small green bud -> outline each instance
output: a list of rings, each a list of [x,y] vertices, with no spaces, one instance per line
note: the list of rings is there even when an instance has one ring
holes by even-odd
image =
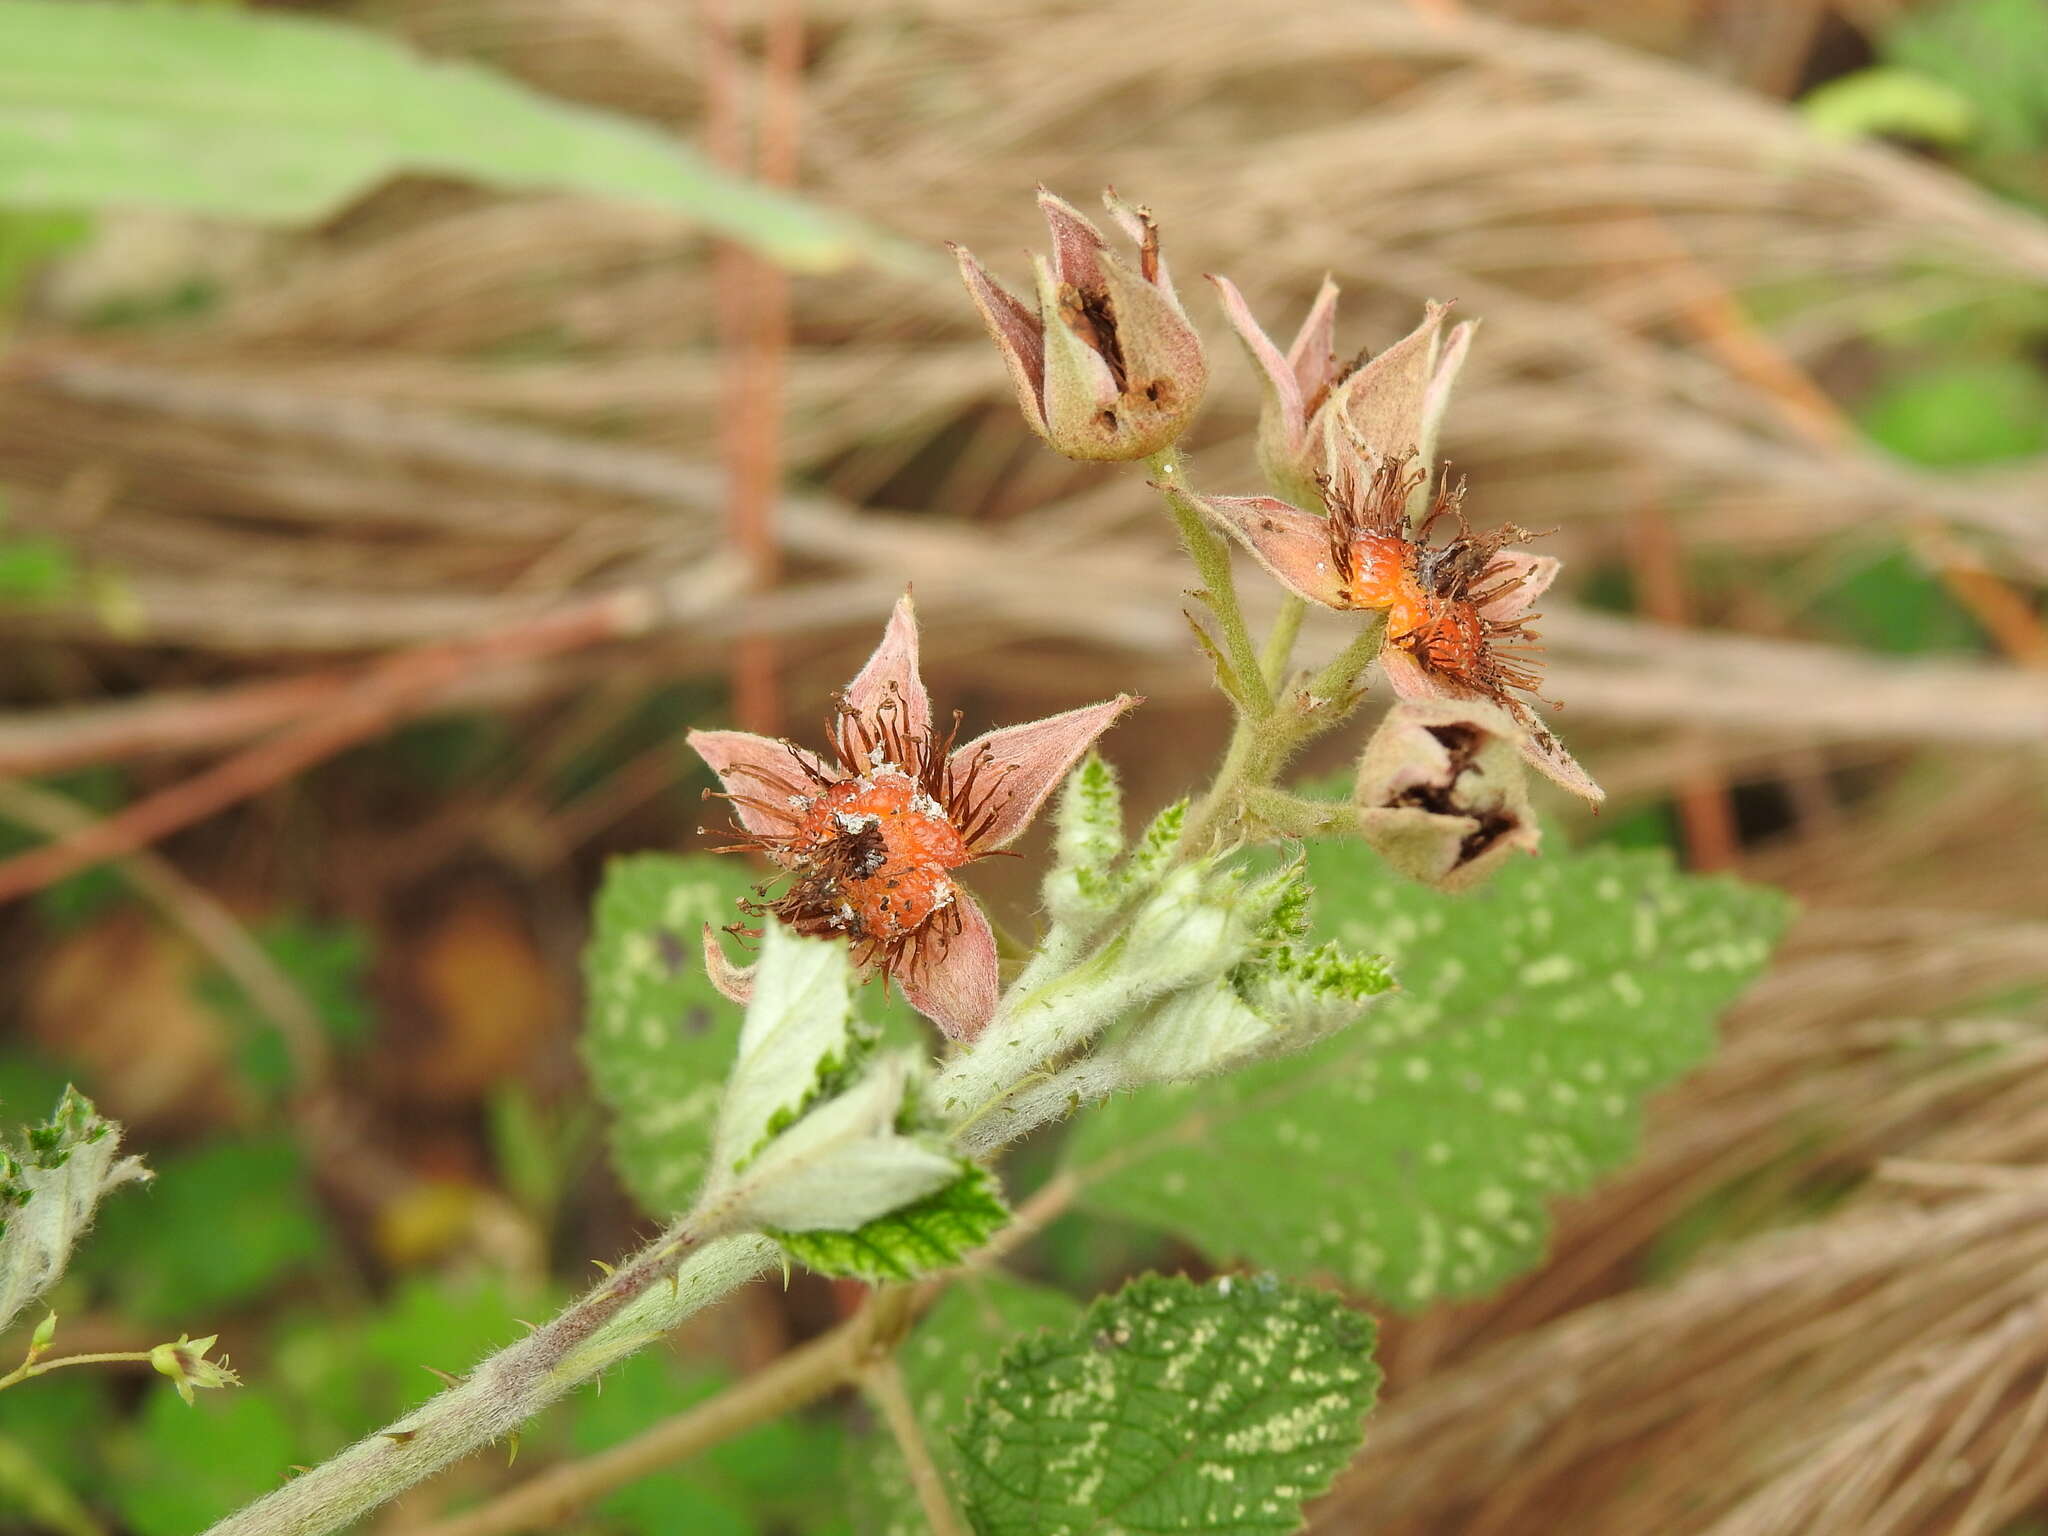
[[[40,1355],[48,1349],[53,1341],[59,1316],[52,1310],[37,1326],[31,1336],[28,1352],[31,1359]]]
[[[1362,836],[1396,871],[1445,892],[1466,891],[1487,879],[1517,852],[1536,853],[1541,839],[1528,798],[1518,727],[1504,709],[1480,700],[1409,699],[1391,708],[1360,759],[1353,799]]]
[[[215,1363],[204,1358],[217,1339],[217,1334],[195,1341],[181,1333],[177,1341],[158,1345],[151,1351],[150,1362],[156,1370],[170,1379],[181,1397],[188,1404],[195,1402],[195,1390],[220,1388],[240,1384],[238,1375],[228,1368],[226,1357]]]

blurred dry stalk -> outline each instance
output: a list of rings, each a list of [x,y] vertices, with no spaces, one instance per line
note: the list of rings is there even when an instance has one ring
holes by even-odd
[[[51,302],[0,365],[0,471],[18,526],[60,530],[119,580],[117,605],[6,616],[19,709],[0,719],[0,772],[235,751],[315,718],[374,677],[381,654],[516,632],[606,590],[650,595],[652,630],[585,655],[511,661],[414,691],[392,715],[592,694],[548,723],[588,732],[624,685],[718,667],[739,635],[774,636],[802,717],[907,577],[954,683],[1071,697],[1127,685],[1169,702],[1199,693],[1162,526],[1130,482],[1038,453],[956,287],[855,279],[794,288],[782,455],[801,485],[776,506],[783,584],[757,595],[725,549],[716,274],[697,235],[650,211],[407,184],[254,262],[202,324],[108,333],[73,321],[84,301]],[[1566,1218],[1553,1264],[1489,1304],[1430,1313],[1389,1335],[1393,1396],[1321,1528],[1415,1531],[1986,1533],[2045,1494],[2047,1175],[2048,1059],[2044,1038],[2047,684],[2017,664],[1886,659],[1800,640],[1762,601],[1699,611],[1697,631],[1564,608],[1542,625],[1573,738],[1622,798],[1664,795],[1689,776],[1822,784],[1822,812],[1743,867],[1800,891],[1814,910],[1781,968],[1730,1024],[1730,1050],[1660,1106],[1644,1164]],[[1905,154],[1816,143],[1782,107],[1692,69],[1462,5],[1184,0],[1164,27],[1157,6],[812,1],[802,99],[807,187],[915,238],[998,253],[1031,238],[1026,193],[1039,180],[1080,197],[1109,180],[1157,209],[1182,272],[1228,271],[1283,328],[1329,269],[1347,286],[1347,342],[1399,335],[1426,294],[1486,320],[1447,442],[1485,517],[1549,527],[1576,571],[1624,563],[1647,496],[1657,534],[1689,552],[1815,571],[1860,541],[1904,540],[1960,584],[2008,655],[2026,660],[2047,565],[2048,464],[1932,476],[1856,443],[1824,391],[1875,328],[2048,283],[2048,226]],[[698,52],[655,0],[379,0],[369,11],[437,51],[484,56],[552,90],[698,129],[707,108]],[[1215,489],[1251,489],[1252,381],[1213,327],[1220,363],[1197,471]],[[1820,6],[1730,41],[1731,76],[1782,90]],[[669,772],[657,759],[635,781],[557,817],[553,845],[568,848]],[[1727,1233],[1805,1212],[1807,1223],[1676,1258],[1665,1235],[1687,1215]],[[1788,307],[1767,337],[1744,320],[1737,297],[1767,288]],[[1825,799],[1826,781],[1881,770],[1882,790],[1845,809]],[[760,10],[734,5],[739,43],[766,46]],[[1648,33],[1691,6],[1622,8]],[[1673,1278],[1638,1289],[1660,1251]],[[1146,752],[1142,719],[1118,750]]]

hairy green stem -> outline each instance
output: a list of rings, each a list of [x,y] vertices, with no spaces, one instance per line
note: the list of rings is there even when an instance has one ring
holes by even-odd
[[[1270,788],[1300,747],[1346,720],[1364,699],[1364,676],[1378,655],[1385,627],[1385,615],[1371,615],[1342,651],[1309,678],[1305,685],[1278,700],[1271,714],[1258,721],[1241,715],[1215,779],[1190,814],[1182,845],[1187,857],[1200,856],[1235,826],[1246,791]],[[1268,655],[1278,655],[1281,648],[1268,639]],[[1291,621],[1284,611],[1276,631]]]
[[[1183,454],[1175,447],[1145,460],[1175,519],[1178,531],[1203,583],[1203,595],[1216,618],[1239,697],[1252,713],[1263,716],[1272,709],[1272,694],[1258,653],[1254,646],[1238,600],[1228,541],[1210,526],[1185,479]]]
[[[1261,654],[1261,671],[1268,688],[1277,696],[1290,661],[1308,605],[1304,599],[1290,593],[1284,596]]]
[[[633,1352],[775,1263],[780,1249],[769,1239],[753,1235],[727,1236],[700,1245],[681,1222],[548,1323],[480,1363],[469,1375],[414,1410],[213,1526],[207,1536],[319,1536],[355,1520],[454,1460],[504,1438],[545,1407],[610,1364]]]
[[[72,1355],[38,1363],[32,1360],[27,1361],[4,1376],[0,1376],[0,1391],[26,1380],[60,1368],[89,1364],[128,1363],[152,1363],[151,1352],[138,1352],[115,1352]]]

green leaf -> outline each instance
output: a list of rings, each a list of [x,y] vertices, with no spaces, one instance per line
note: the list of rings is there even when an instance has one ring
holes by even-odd
[[[1009,1216],[992,1175],[978,1166],[969,1164],[958,1180],[923,1198],[851,1231],[773,1232],[792,1258],[819,1274],[876,1282],[908,1279],[959,1264],[1007,1223]]]
[[[1250,1536],[1299,1530],[1303,1502],[1325,1489],[1358,1448],[1379,1383],[1372,1321],[1326,1293],[1262,1278],[1224,1277],[1202,1287],[1180,1278],[1146,1276],[1092,1306],[1077,1329],[1014,1347],[982,1384],[957,1439],[972,1522],[980,1536],[1077,1536],[1133,1532]]]
[[[612,1112],[612,1152],[619,1174],[644,1209],[662,1217],[680,1210],[694,1198],[706,1170],[722,1084],[737,1052],[741,1010],[715,991],[701,964],[700,925],[730,923],[750,882],[747,867],[732,859],[646,854],[612,861],[597,901],[593,937],[584,962],[590,1011],[582,1049],[598,1096]]]
[[[997,1272],[966,1274],[949,1287],[897,1354],[908,1396],[928,1447],[949,1482],[958,1482],[957,1460],[951,1437],[974,1384],[995,1367],[1003,1350],[1024,1335],[1072,1328],[1082,1309],[1063,1292],[1026,1283]],[[878,1427],[850,1443],[848,1473],[857,1528],[865,1536],[928,1536],[929,1529],[902,1458],[888,1432]]]
[[[1761,967],[1788,912],[1775,891],[1679,875],[1661,853],[1603,849],[1526,861],[1474,895],[1444,896],[1398,880],[1357,844],[1325,843],[1309,849],[1323,933],[1393,958],[1404,990],[1379,999],[1361,1021],[1319,1048],[1189,1087],[1153,1090],[1105,1105],[1082,1121],[1072,1149],[1089,1206],[1180,1233],[1219,1261],[1242,1259],[1296,1273],[1327,1271],[1402,1306],[1485,1291],[1541,1258],[1547,1227],[1545,1199],[1586,1185],[1633,1153],[1642,1097],[1702,1060],[1713,1045],[1713,1017]]]
[[[1799,108],[1810,127],[1825,137],[1846,139],[1890,134],[1948,147],[1968,140],[1976,125],[1976,112],[1969,98],[1940,81],[1906,69],[1879,66],[1860,70],[1825,83],[1801,99]]]
[[[50,1120],[29,1125],[0,1148],[0,1328],[6,1328],[24,1308],[48,1291],[64,1273],[79,1239],[94,1220],[103,1197],[121,1185],[149,1178],[138,1158],[119,1158],[120,1126],[99,1116],[90,1101],[67,1085]]]
[[[97,0],[0,0],[0,203],[43,210],[142,204],[261,222],[307,224],[400,172],[456,177],[511,190],[570,190],[670,207],[793,268],[829,272],[865,259],[903,260],[891,242],[848,218],[717,170],[675,137],[632,119],[548,98],[471,64],[425,59],[388,36],[323,20],[211,7],[115,4]]]
[[[115,1289],[130,1320],[173,1328],[197,1324],[212,1327],[206,1315],[258,1297],[282,1277],[324,1257],[329,1243],[305,1180],[300,1153],[289,1139],[280,1136],[219,1143],[159,1160],[156,1183],[148,1198],[116,1201],[104,1213],[79,1265]]]
[[[734,1062],[725,1088],[713,1141],[720,1174],[736,1171],[757,1156],[770,1141],[797,1121],[807,1108],[842,1084],[873,1039],[873,1033],[856,1028],[852,1003],[853,969],[845,942],[801,937],[779,922],[769,922],[762,935],[760,957],[753,969],[752,996],[745,1010]]]

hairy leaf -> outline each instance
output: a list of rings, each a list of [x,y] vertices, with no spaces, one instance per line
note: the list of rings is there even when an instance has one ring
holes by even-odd
[[[1183,1234],[1219,1260],[1243,1259],[1293,1272],[1330,1271],[1403,1307],[1485,1290],[1540,1258],[1547,1228],[1545,1198],[1584,1186],[1633,1152],[1642,1097],[1705,1057],[1713,1040],[1712,1018],[1761,967],[1786,917],[1787,903],[1769,890],[1678,875],[1661,854],[1605,850],[1526,861],[1474,896],[1444,896],[1397,879],[1356,844],[1330,842],[1310,851],[1322,934],[1392,956],[1404,990],[1379,999],[1361,1022],[1314,1050],[1189,1087],[1153,1090],[1105,1106],[1083,1121],[1073,1148],[1089,1205]]]
[[[661,1217],[680,1210],[695,1196],[707,1166],[722,1084],[737,1052],[741,1011],[713,988],[702,966],[699,935],[702,923],[728,923],[748,885],[748,871],[736,861],[648,853],[612,861],[596,905],[593,938],[584,960],[589,1012],[582,1048],[597,1094],[611,1112],[612,1152],[620,1177],[645,1209]]]
[[[27,1126],[10,1146],[0,1146],[0,1328],[5,1328],[22,1309],[53,1286],[67,1267],[75,1244],[92,1223],[102,1198],[120,1185],[149,1178],[138,1158],[119,1158],[120,1126],[99,1116],[90,1101],[68,1086],[49,1120]]]
[[[472,64],[429,60],[376,32],[306,17],[253,14],[236,7],[112,4],[97,0],[0,0],[0,204],[51,210],[138,203],[263,222],[310,223],[398,172],[460,177],[507,189],[574,190],[672,208],[795,268],[830,271],[876,255],[900,259],[889,241],[849,219],[717,170],[681,141],[643,122],[548,98]]]
[[[914,1059],[906,1053],[893,1053],[876,1062],[855,1084],[826,1098],[766,1144],[758,1156],[737,1176],[715,1167],[699,1209],[708,1222],[736,1221],[758,1231],[852,1231],[926,1198],[957,1178],[961,1162],[930,1137],[900,1132]]]
[[[1355,1452],[1378,1387],[1373,1322],[1326,1293],[1265,1278],[1225,1277],[1200,1287],[1184,1279],[1146,1276],[1092,1306],[1075,1330],[1018,1344],[983,1381],[956,1440],[972,1520],[981,1536],[1105,1536],[1129,1532],[1252,1536],[1298,1530],[1303,1502],[1324,1489]]]
[[[853,972],[845,943],[801,937],[779,923],[769,923],[763,933],[760,962],[754,967],[753,993],[744,1013],[736,1054],[718,1117],[713,1146],[721,1174],[739,1169],[845,1075],[873,1036],[856,1028],[853,1011]]]
[[[794,1259],[818,1273],[875,1282],[910,1279],[959,1264],[1010,1219],[992,1175],[970,1163],[957,1179],[922,1199],[850,1231],[772,1232]]]

